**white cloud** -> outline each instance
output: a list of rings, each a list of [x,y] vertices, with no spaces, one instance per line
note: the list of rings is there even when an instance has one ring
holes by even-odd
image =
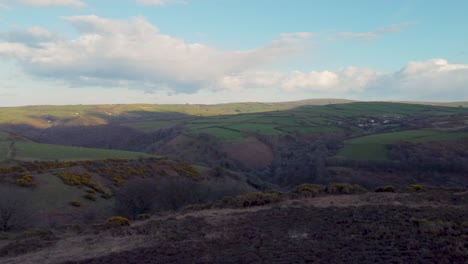
[[[244,91],[268,88],[282,94],[301,94],[305,97],[332,97],[370,99],[384,100],[382,99],[403,100],[453,101],[468,100],[468,64],[452,64],[443,59],[431,59],[433,60],[408,62],[402,69],[395,72],[386,73],[367,68],[349,67],[337,70],[313,71],[308,72],[296,71],[290,73],[278,72],[246,72],[236,75],[224,76],[217,85],[221,88],[233,91]]]
[[[1,3],[0,3],[0,10],[6,10],[10,8],[6,5]]]
[[[286,72],[272,69],[282,65],[283,60],[304,52],[309,39],[315,35],[307,32],[286,33],[264,46],[249,50],[222,50],[198,43],[193,43],[161,33],[158,28],[150,23],[145,18],[139,17],[128,20],[113,20],[91,15],[64,17],[78,32],[77,37],[67,38],[37,27],[0,33],[0,57],[14,60],[23,72],[32,76],[46,80],[57,80],[71,87],[106,87],[158,94],[176,94],[188,99],[187,94],[199,94],[199,102],[210,99],[203,97],[211,94],[220,98],[224,95],[229,95],[228,99],[243,98],[252,101],[272,100],[274,96],[266,97],[267,91],[281,96],[276,100],[324,96],[329,97],[368,98],[410,100],[468,100],[468,64],[454,64],[442,59],[410,62],[399,71],[386,73],[373,69],[352,66],[339,69],[300,71]],[[382,31],[396,31],[399,27],[392,27]]]
[[[63,6],[82,7],[86,6],[86,3],[80,0],[10,0],[10,2],[13,2],[23,4],[38,6],[58,6],[62,5]]]
[[[364,32],[341,32],[331,38],[348,39],[353,39],[370,40],[374,40],[384,35],[388,34],[392,34],[400,32],[406,28],[414,24],[412,23],[405,22],[405,23],[394,24],[389,26],[379,28],[372,31]]]
[[[186,1],[182,0],[137,0],[137,3],[143,5],[152,5],[163,6],[171,4],[175,4],[186,3]]]
[[[52,33],[45,29],[38,27],[32,27],[25,30],[20,29],[16,29],[8,32],[0,32],[0,40],[3,40],[9,43],[20,43],[29,46],[33,46],[37,45],[41,43],[53,41],[58,40],[60,37],[56,34]]]
[[[99,84],[110,86],[116,86],[126,83],[146,89],[166,89],[170,87],[177,92],[189,92],[214,85],[220,78],[229,75],[256,69],[266,65],[274,64],[291,55],[303,51],[302,40],[306,37],[304,33],[282,37],[262,47],[253,50],[231,51],[223,51],[198,43],[190,43],[161,33],[158,28],[151,24],[144,18],[138,17],[127,21],[106,19],[95,16],[73,16],[63,18],[72,24],[79,32],[79,37],[67,40],[61,39],[44,42],[34,47],[28,46],[28,41],[20,40],[0,43],[0,54],[16,58],[28,73],[41,76],[64,79],[76,85]]]
[[[275,87],[289,93],[305,91],[314,92],[341,93],[359,92],[364,91],[369,84],[384,74],[373,70],[365,68],[349,67],[333,71],[312,71],[308,72],[294,71],[290,73],[276,72],[249,72],[233,76],[226,76],[220,81],[219,86],[227,89],[236,90],[247,87],[253,88],[264,87]]]
[[[443,59],[432,59],[425,61],[413,61],[408,63],[399,71],[385,76],[378,81],[374,86],[369,88],[377,91],[382,94],[386,94],[397,99],[411,99],[413,98],[423,100],[453,100],[457,101],[464,100],[468,100],[468,64],[452,64]]]

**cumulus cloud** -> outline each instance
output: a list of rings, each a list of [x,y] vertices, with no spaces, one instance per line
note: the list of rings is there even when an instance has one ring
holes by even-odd
[[[16,29],[11,31],[5,32],[0,32],[0,40],[4,40],[5,42],[14,43],[21,43],[28,46],[35,46],[41,43],[53,41],[60,39],[58,35],[40,27],[32,27],[26,30],[20,29]]]
[[[171,4],[175,4],[186,3],[186,1],[182,0],[137,0],[137,3],[143,5],[152,5],[163,6]]]
[[[363,91],[372,82],[378,79],[383,74],[373,70],[365,68],[349,67],[333,71],[312,71],[308,72],[298,71],[294,71],[290,73],[265,71],[255,72],[246,72],[241,74],[222,77],[219,83],[219,87],[234,90],[239,90],[243,88],[274,87],[278,88],[285,92],[301,92],[305,91],[314,92],[343,93]]]
[[[443,59],[432,59],[425,61],[414,61],[408,63],[398,71],[392,72],[383,72],[367,68],[351,67],[336,70],[316,71],[305,72],[301,71],[296,71],[288,73],[280,72],[246,72],[241,74],[226,76],[219,81],[219,87],[229,90],[238,91],[248,88],[261,89],[265,88],[278,89],[284,94],[300,94],[315,97],[323,96],[338,97],[344,97],[376,99],[381,100],[385,99],[400,100],[458,101],[468,99],[468,64],[453,64]]]
[[[10,2],[38,6],[67,6],[78,7],[82,7],[86,6],[86,3],[80,0],[10,0]]]
[[[161,33],[159,29],[140,16],[127,21],[107,19],[92,15],[64,17],[79,33],[79,37],[72,39],[64,39],[41,42],[39,46],[31,47],[28,41],[18,39],[0,44],[0,54],[17,59],[25,70],[34,75],[65,79],[77,85],[86,85],[88,81],[94,85],[101,83],[106,85],[113,86],[128,83],[136,86],[141,85],[142,89],[170,87],[177,92],[189,92],[205,87],[214,85],[223,76],[255,69],[262,66],[274,64],[291,55],[302,51],[302,42],[307,36],[303,33],[280,38],[264,46],[253,50],[227,51],[220,50],[198,43],[190,43]]]
[[[395,24],[384,27],[379,28],[372,31],[364,32],[341,32],[337,34],[334,38],[345,39],[353,39],[370,40],[374,40],[384,35],[388,34],[392,34],[400,32],[406,28],[414,24],[406,22],[404,23]]]
[[[396,99],[411,99],[413,98],[423,100],[468,100],[468,64],[453,64],[444,59],[432,59],[425,61],[414,61],[407,63],[400,71],[383,76],[375,83],[370,86],[368,90],[372,90],[376,93],[383,94]]]
[[[127,20],[113,20],[91,15],[63,17],[79,33],[73,38],[67,38],[37,27],[0,33],[0,57],[13,59],[23,72],[32,76],[52,80],[59,80],[73,87],[113,87],[139,89],[147,93],[190,94],[211,91],[218,94],[229,93],[247,94],[254,96],[259,91],[294,95],[300,94],[304,97],[328,96],[341,97],[415,100],[419,99],[460,100],[467,100],[468,65],[451,63],[443,59],[410,62],[399,70],[394,72],[383,72],[373,69],[352,66],[339,69],[300,71],[286,72],[272,69],[275,65],[281,66],[283,61],[295,54],[302,54],[306,49],[309,38],[314,37],[312,33],[305,32],[285,33],[264,46],[248,50],[222,50],[199,43],[193,43],[161,33],[159,29],[144,18],[138,17]],[[397,31],[399,27],[391,27],[381,32]],[[263,100],[253,96],[252,100]]]

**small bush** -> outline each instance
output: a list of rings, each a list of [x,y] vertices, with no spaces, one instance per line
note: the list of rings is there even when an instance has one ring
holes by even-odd
[[[103,193],[105,194],[101,194],[100,197],[104,199],[108,199],[112,198],[112,195],[107,193]]]
[[[279,202],[281,197],[283,193],[275,191],[271,191],[267,192],[260,192],[250,193],[233,197],[225,197],[222,202],[226,205],[238,208],[246,207],[261,206],[273,203]]]
[[[58,173],[59,178],[67,185],[76,186],[80,187],[88,185],[91,181],[91,175],[87,173],[81,174],[74,174],[70,172],[66,171],[59,174]]]
[[[44,229],[39,228],[37,229],[26,231],[22,233],[17,236],[17,239],[22,239],[36,237],[43,239],[50,239],[55,237],[52,231]]]
[[[191,164],[186,162],[179,161],[177,165],[174,166],[174,170],[180,174],[181,175],[186,176],[190,178],[194,179],[198,178],[199,174],[199,172],[197,168]]]
[[[96,194],[88,193],[82,197],[84,197],[84,198],[89,200],[92,201],[96,201]]]
[[[116,186],[120,186],[119,187],[124,185],[125,181],[122,177],[118,176],[114,176],[116,177],[113,177],[113,181]]]
[[[427,188],[423,185],[413,184],[414,185],[409,185],[407,186],[407,190],[412,191],[423,191]]]
[[[17,185],[23,187],[33,187],[37,184],[34,183],[34,179],[32,175],[30,174],[26,174],[21,177],[16,179],[14,182]]]
[[[71,201],[68,203],[72,206],[77,207],[81,207],[81,202],[77,201]]]
[[[104,194],[106,193],[102,187],[98,184],[92,181],[91,178],[92,178],[91,174],[87,173],[85,173],[79,174],[66,171],[58,174],[57,174],[60,179],[66,184],[72,186],[76,186],[80,188],[84,187],[85,186],[90,188],[99,193]]]
[[[129,226],[131,223],[131,221],[127,218],[120,216],[115,216],[110,218],[109,218],[106,223],[106,226],[109,227],[114,227]]]
[[[138,220],[146,220],[150,218],[150,215],[148,214],[141,214],[139,215],[138,216]]]
[[[185,206],[184,209],[190,211],[196,211],[203,210],[211,208],[211,204],[192,204]]]
[[[392,192],[392,193],[396,191],[396,188],[394,186],[390,185],[386,186],[381,186],[376,188],[375,191],[376,192]]]
[[[326,191],[327,193],[334,194],[357,194],[366,193],[367,191],[368,190],[361,186],[356,184],[340,183],[332,183],[327,186]]]
[[[301,196],[309,197],[313,197],[316,196],[324,191],[324,189],[325,189],[323,185],[313,184],[303,184],[298,186],[297,186],[293,193],[295,193]]]
[[[34,215],[34,211],[31,207],[31,203],[35,198],[32,191],[23,188],[12,186],[4,186],[0,185],[0,233],[5,232],[22,230],[33,227],[36,223]]]

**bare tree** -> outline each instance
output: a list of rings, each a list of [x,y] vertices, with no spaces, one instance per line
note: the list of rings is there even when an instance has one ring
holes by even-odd
[[[190,204],[205,203],[221,199],[225,196],[236,195],[251,191],[251,188],[243,184],[233,181],[220,180],[218,181],[195,181],[191,179],[179,177],[167,178],[158,181],[151,179],[139,179],[130,181],[119,190],[116,194],[117,213],[129,217],[134,217],[140,214],[150,213],[156,211],[161,211],[176,210],[182,207]]]
[[[154,205],[156,201],[157,195],[157,182],[153,179],[137,179],[127,182],[116,194],[116,200],[117,212],[122,215],[132,217],[137,215],[142,214],[148,213],[154,210]]]
[[[34,222],[32,218],[32,212],[31,207],[28,203],[33,199],[27,199],[31,197],[31,191],[22,189],[22,188],[10,186],[0,186],[0,232],[5,232],[18,230],[25,229],[32,226]]]

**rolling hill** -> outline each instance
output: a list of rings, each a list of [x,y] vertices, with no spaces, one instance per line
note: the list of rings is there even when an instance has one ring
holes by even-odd
[[[21,206],[36,214],[24,217],[41,230],[0,239],[0,256],[14,263],[39,259],[51,252],[56,263],[73,258],[80,262],[112,263],[119,259],[134,260],[148,250],[151,256],[161,257],[172,250],[162,246],[171,241],[180,253],[184,248],[207,257],[206,248],[195,248],[191,236],[211,247],[220,243],[235,245],[238,252],[245,250],[245,257],[237,260],[254,261],[244,243],[234,242],[253,239],[266,252],[275,252],[278,240],[283,247],[321,240],[319,247],[325,250],[339,238],[340,243],[349,243],[349,237],[359,232],[361,238],[384,242],[376,246],[372,243],[362,245],[362,249],[375,255],[382,254],[397,234],[420,239],[423,231],[424,242],[413,241],[413,245],[423,249],[425,241],[443,235],[450,246],[438,248],[451,261],[462,255],[457,248],[461,226],[460,217],[466,217],[458,208],[465,204],[468,169],[468,110],[459,103],[450,104],[381,102],[355,102],[346,100],[326,99],[279,103],[251,103],[212,105],[147,105],[35,106],[0,109],[0,192],[5,193],[11,189],[26,202]],[[96,255],[76,257],[72,252],[56,251],[55,242],[60,247],[79,240],[88,242],[87,251]],[[141,220],[128,227],[107,229],[104,220],[115,215]],[[123,238],[112,254],[103,253],[110,244],[101,242],[99,235]],[[319,252],[300,256],[328,262],[348,260],[339,257],[327,258]],[[299,229],[292,229],[281,220],[286,216],[288,222],[301,222]],[[368,189],[392,193],[350,195]],[[160,246],[144,249],[143,244],[149,239]],[[263,244],[265,232],[271,234],[272,244]],[[219,229],[228,234],[242,234],[242,237],[219,236]],[[136,202],[131,207],[125,202],[126,197],[134,197]],[[320,231],[307,225],[311,222],[326,228]],[[122,204],[139,210],[121,211]],[[264,230],[262,236],[249,236],[259,229]],[[269,223],[282,232],[272,234]],[[219,225],[230,219],[238,219],[230,225]],[[222,246],[219,251],[227,256],[231,253]],[[368,230],[372,224],[379,237]],[[194,210],[186,216],[180,210]],[[198,237],[200,227],[207,233]],[[427,219],[435,215],[445,220]],[[338,233],[333,230],[337,225],[342,227]],[[418,258],[408,257],[402,259],[412,261]],[[147,215],[158,211],[158,216]],[[272,256],[273,261],[283,256]],[[259,205],[269,207],[258,210]]]
[[[215,105],[119,105],[37,106],[2,108],[0,115],[0,158],[23,160],[78,160],[115,158],[142,158],[158,155],[178,159],[213,168],[219,167],[247,174],[255,181],[286,185],[295,177],[300,181],[325,181],[351,179],[364,180],[356,175],[363,172],[354,165],[350,165],[352,161],[387,162],[385,166],[394,167],[393,162],[410,162],[398,159],[410,148],[420,149],[419,158],[425,161],[431,159],[429,155],[436,146],[448,153],[443,157],[439,157],[435,164],[448,163],[448,157],[466,159],[463,152],[454,152],[452,144],[464,145],[468,138],[468,108],[462,107],[463,102],[449,103],[359,102],[336,99],[321,99],[279,103],[238,103]],[[316,171],[317,162],[324,163],[325,169],[320,173]],[[412,172],[405,182],[416,181],[416,172]],[[465,182],[458,175],[455,182]],[[375,180],[368,178],[366,185]]]
[[[0,163],[8,161],[65,161],[88,160],[121,158],[122,159],[133,159],[154,157],[155,156],[146,153],[116,150],[89,148],[77,147],[58,145],[37,143],[13,136],[3,131],[0,135]]]

